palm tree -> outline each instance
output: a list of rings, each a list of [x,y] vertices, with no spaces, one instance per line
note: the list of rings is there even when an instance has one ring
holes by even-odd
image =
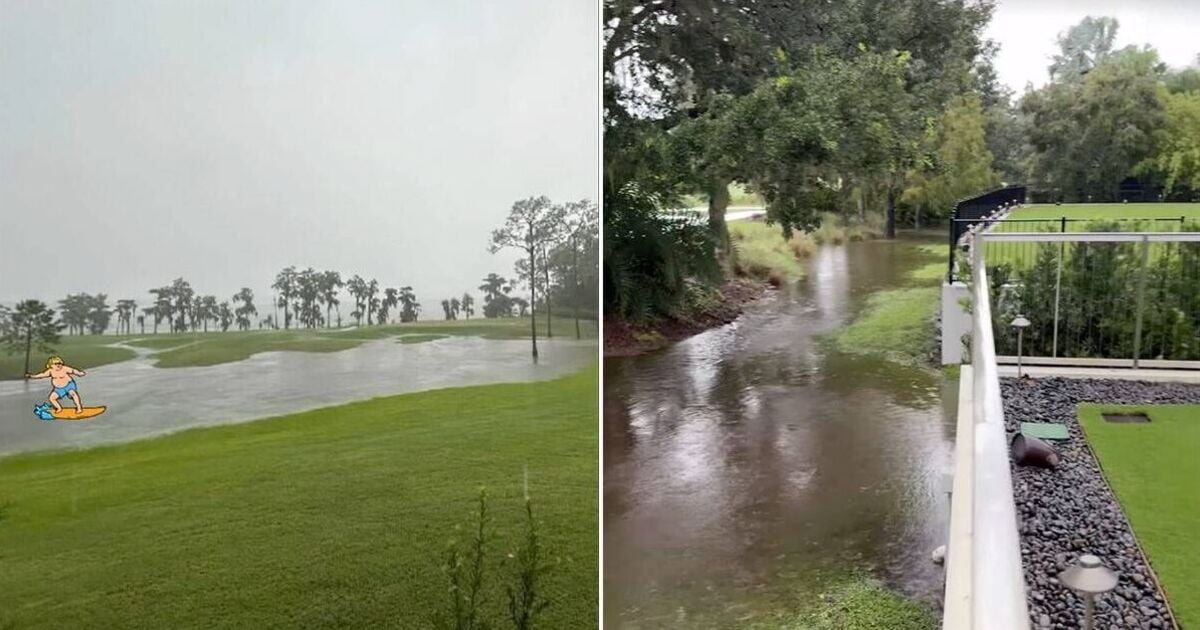
[[[257,316],[257,310],[253,303],[254,295],[251,289],[247,287],[243,287],[238,293],[233,296],[233,301],[241,304],[235,309],[234,313],[237,323],[239,329],[246,330],[250,329],[251,318]]]
[[[172,328],[177,332],[183,332],[187,330],[187,324],[184,318],[190,315],[194,328],[195,320],[193,298],[195,294],[189,283],[181,278],[176,278],[168,291],[173,301],[173,311],[177,318],[176,323]]]
[[[460,300],[456,297],[450,299],[450,311],[452,316],[451,319],[457,319],[457,316],[460,311],[461,307]]]
[[[401,306],[401,312],[400,319],[402,323],[414,322],[418,319],[420,308],[417,298],[411,286],[406,286],[401,288],[399,298]]]
[[[448,321],[453,319],[453,313],[452,313],[450,300],[444,299],[440,302],[444,312],[444,319]]]
[[[296,283],[297,273],[294,266],[289,266],[280,271],[271,287],[279,292],[278,304],[284,308],[284,329],[290,328],[291,314],[289,310],[291,301],[296,291]]]
[[[118,328],[117,333],[131,334],[131,325],[133,316],[137,309],[136,301],[129,299],[120,299],[116,305],[116,311],[118,318]]]
[[[61,313],[61,320],[65,324],[67,334],[76,334],[81,335],[85,334],[88,321],[88,313],[90,308],[91,296],[85,293],[71,294],[59,302]]]
[[[145,328],[145,318],[144,314],[140,314],[136,316],[136,320],[140,328],[140,334],[144,336]]]
[[[173,311],[172,286],[165,286],[155,289],[148,290],[155,295],[153,311],[154,311],[154,333],[157,334],[157,326],[164,318],[173,329]]]
[[[296,293],[298,300],[297,316],[301,324],[309,328],[314,328],[320,325],[321,315],[320,299],[323,293],[322,288],[323,274],[310,267],[298,274],[296,281]]]
[[[506,288],[507,279],[494,273],[490,273],[483,279],[483,283],[478,288],[484,293],[484,304],[483,313],[485,318],[506,317],[511,310],[510,298],[508,296],[510,289]]]
[[[221,302],[216,311],[216,315],[223,333],[228,330],[235,318],[234,314],[230,307],[230,303],[226,301],[225,302]]]
[[[366,319],[369,326],[372,321],[372,313],[378,306],[379,302],[376,297],[379,292],[379,285],[377,280],[373,279],[365,284],[364,291],[364,300],[367,308],[366,315]]]
[[[214,295],[200,296],[196,301],[196,305],[194,310],[196,319],[202,322],[204,332],[208,332],[208,324],[210,320],[216,320],[219,316],[219,310],[217,301]]]
[[[338,271],[325,271],[322,275],[321,289],[322,297],[326,306],[326,320],[327,326],[332,324],[332,320],[330,316],[330,310],[340,304],[337,297],[339,290],[344,284]],[[340,322],[340,309],[337,316]]]
[[[93,334],[103,334],[107,329],[111,319],[112,311],[108,306],[106,302],[107,298],[106,294],[100,293],[94,296],[86,296],[87,308],[87,315],[86,315],[88,330]]]
[[[364,301],[368,284],[357,273],[346,282],[346,288],[354,298],[355,304],[355,309],[350,315],[355,318],[356,326],[361,326],[361,318],[365,311],[365,306]]]
[[[474,299],[472,295],[465,292],[461,299],[461,306],[467,320],[469,320],[470,316],[474,314]]]
[[[390,311],[398,305],[399,301],[399,289],[389,287],[385,289],[383,299],[380,303],[380,314],[378,318],[379,323],[387,323]]]

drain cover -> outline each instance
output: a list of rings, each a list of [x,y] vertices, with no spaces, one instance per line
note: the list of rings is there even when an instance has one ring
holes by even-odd
[[[1112,423],[1146,423],[1150,422],[1149,416],[1143,412],[1103,412],[1101,414],[1105,421]]]

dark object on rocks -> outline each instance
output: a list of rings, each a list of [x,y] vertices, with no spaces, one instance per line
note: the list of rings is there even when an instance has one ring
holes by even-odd
[[[1056,468],[1060,461],[1060,457],[1053,447],[1047,441],[1017,433],[1012,442],[1012,453],[1014,462],[1020,465],[1030,465],[1045,468]]]
[[[1141,553],[1125,515],[1108,486],[1077,422],[1077,404],[1084,402],[1112,405],[1142,405],[1200,403],[1200,384],[1049,378],[1033,379],[1031,386],[1005,377],[1001,381],[1007,431],[1017,433],[1022,422],[1059,422],[1069,427],[1071,438],[1056,445],[1063,461],[1052,471],[1013,463],[1012,472],[1031,625],[1035,628],[1078,628],[1085,612],[1082,599],[1060,584],[1057,577],[1078,554],[1088,553],[1103,557],[1107,565],[1121,576],[1116,589],[1103,597],[1094,613],[1097,629],[1167,630],[1177,627],[1151,568]]]
[[[1114,413],[1103,413],[1101,414],[1106,422],[1115,423],[1150,423],[1150,418],[1146,413],[1142,412]]]

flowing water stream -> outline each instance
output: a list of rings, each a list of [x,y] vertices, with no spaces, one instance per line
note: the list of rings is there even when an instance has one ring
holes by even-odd
[[[855,571],[872,573],[908,596],[934,601],[941,587],[941,569],[930,561],[930,551],[944,543],[949,508],[942,480],[952,458],[955,383],[937,371],[837,351],[825,336],[852,321],[872,292],[905,284],[905,273],[928,261],[908,241],[854,243],[823,248],[809,261],[806,278],[752,305],[735,323],[697,335],[656,354],[604,361],[604,565],[606,626],[612,628],[737,627],[794,603],[830,576]]]
[[[539,339],[540,362],[531,362],[529,340],[489,340],[476,337],[449,337],[423,343],[401,344],[390,338],[367,342],[354,348],[332,353],[265,352],[237,362],[204,367],[156,368],[151,352],[132,346],[139,358],[86,370],[87,376],[77,379],[84,405],[107,405],[108,412],[87,422],[42,422],[31,413],[34,405],[47,399],[49,381],[0,381],[0,455],[40,449],[84,447],[148,437],[183,429],[244,421],[376,397],[447,387],[548,379],[575,371],[596,359],[596,340]]]

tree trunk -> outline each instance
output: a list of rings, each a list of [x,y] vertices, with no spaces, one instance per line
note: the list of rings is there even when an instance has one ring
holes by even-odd
[[[725,215],[730,201],[729,184],[728,180],[717,178],[711,182],[709,193],[708,224],[716,242],[717,256],[723,267],[727,267],[730,260],[729,251],[729,235]]]
[[[579,314],[579,295],[578,272],[578,253],[575,239],[572,235],[571,243],[573,258],[572,265],[574,313],[574,319],[576,338],[580,340],[581,336]]]
[[[859,194],[857,200],[857,208],[860,222],[866,222],[866,213],[864,200],[865,190],[866,189],[860,188]]]
[[[546,303],[547,318],[546,333],[546,338],[552,338],[552,331],[551,320],[552,314],[550,292],[550,279],[548,259],[548,252],[547,254],[545,263],[543,267],[543,274],[545,282],[543,294],[543,298]]]
[[[894,239],[896,235],[896,220],[895,193],[894,188],[889,185],[886,194],[886,218],[885,237],[888,239]]]
[[[921,216],[921,212],[922,204],[917,204],[915,208],[915,221],[914,219],[915,226],[915,230],[921,230],[921,221],[920,223]]]
[[[534,280],[536,277],[536,251],[532,246],[529,250],[530,260],[530,287],[531,295],[529,308],[530,312],[532,356],[536,363],[538,356],[536,326],[536,283]],[[530,226],[530,240],[532,243],[533,234],[532,223]]]
[[[26,346],[24,368],[24,373],[27,374],[30,372],[30,360],[32,340],[32,325],[27,323]]]

